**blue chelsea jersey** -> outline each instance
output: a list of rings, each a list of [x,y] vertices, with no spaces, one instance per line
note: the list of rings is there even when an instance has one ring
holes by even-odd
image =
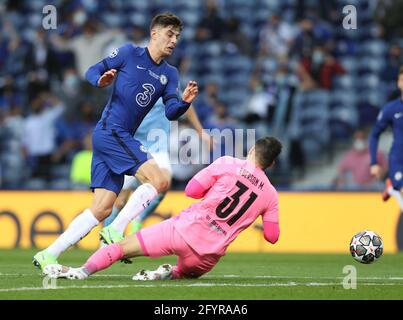
[[[168,100],[175,99],[178,103],[179,83],[179,78],[177,69],[163,60],[158,64],[153,61],[149,53],[147,48],[136,47],[132,44],[127,44],[114,50],[110,55],[99,63],[91,67],[87,72],[86,77],[92,84],[96,86],[99,78],[105,71],[112,69],[117,69],[117,74],[114,81],[111,95],[109,100],[105,107],[100,120],[97,125],[97,128],[106,128],[122,129],[134,134],[144,118],[161,96],[165,105]],[[185,103],[182,107],[186,108],[189,106]]]
[[[160,152],[164,151],[167,152],[168,148],[168,140],[170,132],[170,121],[165,117],[164,110],[164,106],[162,100],[163,99],[159,99],[151,110],[146,116],[137,130],[134,136],[134,138],[140,141],[151,153],[156,152]],[[152,129],[158,129],[158,135],[164,134],[161,138],[165,141],[158,141],[158,147],[156,150],[156,141],[151,139],[157,139],[152,133]],[[150,132],[151,134],[149,138]]]

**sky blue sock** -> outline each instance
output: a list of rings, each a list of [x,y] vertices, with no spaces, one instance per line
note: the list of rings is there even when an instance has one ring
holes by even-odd
[[[104,227],[105,227],[112,223],[115,218],[116,218],[119,213],[121,209],[118,209],[114,204],[112,211],[112,212],[104,221]]]
[[[165,193],[160,193],[157,197],[152,200],[150,204],[140,215],[138,221],[142,222],[151,214],[152,214],[161,202],[165,196],[167,194]]]

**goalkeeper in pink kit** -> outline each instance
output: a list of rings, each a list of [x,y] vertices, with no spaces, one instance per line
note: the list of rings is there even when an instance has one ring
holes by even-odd
[[[210,271],[225,254],[227,247],[240,233],[251,225],[258,217],[262,216],[265,239],[272,244],[276,243],[279,237],[278,194],[265,174],[263,170],[273,165],[282,148],[281,144],[275,137],[265,137],[257,141],[255,145],[250,149],[246,160],[225,156],[220,158],[194,176],[188,183],[185,190],[187,196],[197,199],[203,199],[184,210],[178,215],[162,222],[143,229],[119,242],[100,249],[91,256],[81,268],[73,268],[60,265],[49,265],[43,271],[51,277],[75,279],[85,279],[90,275],[106,268],[123,258],[129,258],[139,256],[147,256],[154,258],[171,255],[178,255],[177,264],[173,267],[167,264],[160,266],[157,270],[151,271],[142,270],[133,277],[134,280],[158,280],[188,278],[196,278]]]

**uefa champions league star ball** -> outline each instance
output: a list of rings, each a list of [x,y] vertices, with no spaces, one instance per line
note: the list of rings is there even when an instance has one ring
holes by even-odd
[[[372,263],[381,257],[383,252],[383,242],[380,236],[374,232],[369,230],[365,230],[354,235],[350,242],[350,252],[353,258],[357,261],[361,263],[368,264]]]

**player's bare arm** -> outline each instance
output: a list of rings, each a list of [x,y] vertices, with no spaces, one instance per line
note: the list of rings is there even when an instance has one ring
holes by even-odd
[[[199,119],[193,106],[191,105],[188,110],[186,114],[187,117],[189,121],[198,134],[200,138],[208,147],[208,151],[210,151],[214,149],[217,145],[218,144],[216,140],[205,131],[202,126]]]

